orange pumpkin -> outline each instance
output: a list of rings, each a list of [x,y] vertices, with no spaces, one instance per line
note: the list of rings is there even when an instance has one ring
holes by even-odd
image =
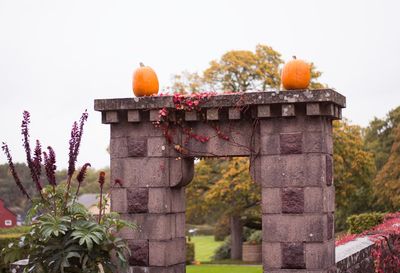
[[[159,84],[157,76],[154,70],[150,67],[146,66],[142,63],[140,63],[140,67],[136,69],[133,75],[133,81],[132,86],[134,94],[138,97],[145,96],[149,96],[155,94],[157,94],[159,90]]]
[[[302,60],[298,60],[294,55],[292,60],[286,63],[283,68],[281,76],[281,80],[283,87],[287,90],[306,89],[309,85],[311,78],[311,65]]]

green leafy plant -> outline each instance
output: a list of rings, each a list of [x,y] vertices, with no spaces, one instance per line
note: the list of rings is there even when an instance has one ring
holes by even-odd
[[[245,242],[248,244],[257,245],[262,243],[262,231],[260,230],[256,230],[249,236]]]
[[[31,176],[38,192],[38,197],[29,195],[22,184],[15,169],[9,148],[4,142],[2,148],[7,157],[11,173],[19,189],[31,202],[31,208],[28,212],[27,219],[30,224],[30,229],[17,240],[8,244],[2,251],[2,257],[5,264],[21,259],[28,258],[28,264],[23,271],[27,273],[76,273],[119,272],[118,270],[127,266],[127,256],[131,254],[126,243],[122,238],[118,237],[118,232],[123,228],[135,228],[134,225],[121,219],[117,213],[105,213],[110,193],[104,193],[105,173],[101,171],[98,180],[100,189],[99,214],[94,216],[82,205],[76,202],[80,187],[85,179],[86,169],[91,166],[86,162],[75,177],[75,167],[83,130],[83,126],[87,118],[86,111],[82,116],[79,123],[75,122],[72,128],[69,153],[69,164],[66,182],[58,185],[55,178],[56,162],[55,154],[52,148],[48,146],[48,152],[42,152],[40,142],[36,140],[36,146],[32,154],[29,142],[29,136],[28,125],[30,121],[29,112],[24,112],[24,118],[21,126],[25,151],[27,156],[27,162],[31,172]],[[42,171],[44,169],[49,185],[44,186],[41,180]],[[121,185],[121,180],[116,180],[114,186]],[[77,184],[73,184],[76,179]]]
[[[355,215],[353,215],[347,218],[347,223],[349,227],[349,230],[348,230],[350,234],[358,234],[370,229],[375,226],[382,223],[384,219],[385,214],[377,212],[373,212],[371,213],[366,213]]]

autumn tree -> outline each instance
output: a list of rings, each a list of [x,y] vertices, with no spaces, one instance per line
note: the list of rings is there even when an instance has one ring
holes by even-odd
[[[334,161],[334,177],[336,196],[336,221],[338,229],[344,229],[346,218],[352,214],[364,212],[371,209],[372,199],[372,180],[375,174],[375,166],[372,153],[368,152],[364,147],[361,127],[355,125],[351,125],[346,120],[342,121],[337,121],[333,123],[333,131],[334,149],[333,153]]]
[[[169,87],[173,93],[185,94],[190,93],[196,93],[201,92],[202,89],[204,89],[204,81],[202,77],[196,72],[183,71],[182,73],[178,74],[174,74],[172,77],[172,83],[170,87]]]
[[[377,199],[377,204],[383,208],[387,210],[394,211],[398,211],[400,208],[400,125],[392,131],[395,136],[391,151],[387,161],[378,173],[374,180],[374,184],[373,186],[375,195]]]
[[[395,135],[394,129],[400,126],[400,106],[390,111],[384,119],[374,118],[366,129],[365,132],[365,145],[368,151],[373,152],[375,159],[375,164],[378,171],[384,166],[388,159],[390,155],[392,147],[394,143]]]

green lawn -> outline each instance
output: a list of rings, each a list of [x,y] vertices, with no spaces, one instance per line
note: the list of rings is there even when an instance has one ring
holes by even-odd
[[[214,236],[195,236],[190,239],[195,243],[195,259],[196,261],[205,262],[210,262],[215,250],[218,246],[222,244],[222,242],[218,242],[214,241]],[[204,272],[206,271],[202,271],[200,272]]]
[[[262,268],[261,266],[257,266],[227,265],[191,265],[186,267],[186,272],[189,273],[262,273]]]

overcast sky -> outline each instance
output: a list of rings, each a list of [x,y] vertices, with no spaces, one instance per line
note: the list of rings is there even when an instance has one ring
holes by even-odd
[[[99,168],[110,164],[106,149],[109,139],[109,127],[100,123],[100,113],[92,111],[94,98],[111,98],[132,97],[131,84],[132,73],[141,61],[155,69],[159,77],[161,87],[169,85],[171,74],[184,70],[203,71],[212,59],[218,59],[226,50],[243,49],[253,50],[257,43],[270,45],[288,60],[293,55],[312,62],[324,73],[321,80],[347,97],[347,108],[343,114],[354,123],[366,126],[374,116],[382,117],[391,109],[400,105],[400,15],[400,1],[380,0],[308,1],[266,0],[220,1],[215,0],[187,1],[115,1],[85,0],[72,1],[40,0],[0,0],[0,140],[8,143],[14,155],[15,161],[25,161],[20,139],[20,123],[23,109],[30,110],[32,118],[31,130],[32,142],[39,137],[45,146],[52,145],[58,156],[59,167],[66,167],[69,133],[72,122],[87,108],[89,116],[78,163],[92,162],[93,167]],[[5,163],[5,157],[1,153],[0,163]]]

